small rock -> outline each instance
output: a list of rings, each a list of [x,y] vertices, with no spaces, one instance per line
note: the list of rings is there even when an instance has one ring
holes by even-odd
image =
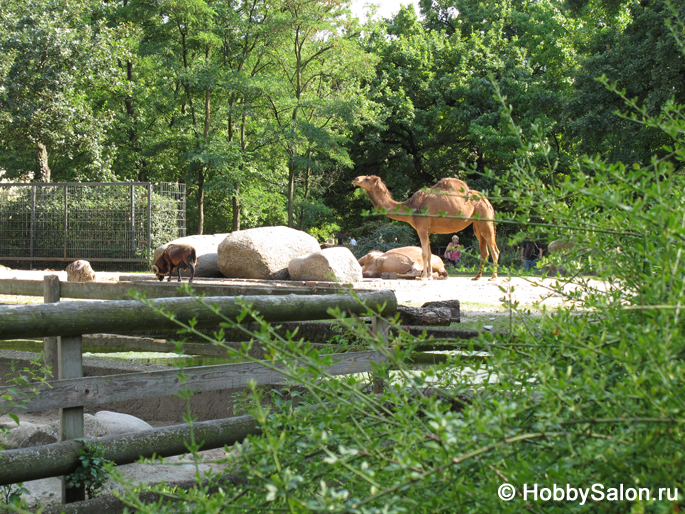
[[[21,422],[17,427],[4,434],[2,442],[6,447],[8,449],[26,448],[25,443],[31,436],[35,435],[38,429],[33,423],[27,422]]]
[[[460,304],[459,300],[445,300],[443,301],[432,301],[426,302],[420,307],[433,309],[436,308],[445,308],[450,309],[451,313],[451,322],[460,322]]]
[[[107,430],[99,420],[90,414],[84,414],[84,438],[88,438],[101,437],[107,435]],[[57,440],[60,440],[60,421],[58,420],[40,429],[40,430],[48,435],[53,437]]]
[[[136,417],[127,414],[123,414],[109,411],[100,411],[95,414],[95,418],[100,422],[107,432],[108,435],[115,435],[132,432],[137,432],[153,428],[150,424]]]
[[[567,272],[565,268],[556,266],[549,264],[545,264],[541,269],[541,274],[549,276],[566,276]]]
[[[68,265],[66,269],[67,273],[67,282],[92,282],[96,280],[96,276],[89,262],[85,260],[77,260]]]

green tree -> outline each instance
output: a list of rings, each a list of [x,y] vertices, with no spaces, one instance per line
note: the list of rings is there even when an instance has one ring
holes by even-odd
[[[86,177],[97,180],[111,179],[110,156],[102,145],[112,112],[92,100],[88,93],[114,81],[116,73],[113,63],[116,52],[116,34],[99,20],[93,6],[87,1],[65,3],[61,0],[39,1],[28,0],[24,2],[3,2],[0,6],[2,17],[2,35],[0,39],[0,51],[3,55],[0,80],[0,124],[2,128],[2,143],[7,153],[14,154],[15,169],[11,170],[16,177],[25,177],[30,169],[35,181],[51,181],[50,155],[59,155],[63,160],[81,162],[81,171],[67,169],[75,165],[62,165],[59,174],[68,179]],[[31,154],[35,157],[33,165],[29,167],[26,156]]]
[[[596,79],[603,75],[625,88],[628,97],[635,98],[646,107],[650,115],[657,115],[669,99],[674,97],[677,102],[685,102],[685,85],[682,78],[685,73],[685,58],[678,48],[676,40],[665,22],[674,18],[674,13],[665,1],[657,0],[648,2],[633,2],[604,5],[585,4],[578,15],[585,20],[607,8],[622,15],[622,22],[598,26],[592,35],[579,50],[583,53],[582,67],[578,71],[574,79],[575,90],[569,99],[565,113],[567,117],[566,130],[576,142],[578,151],[590,155],[599,155],[615,162],[647,164],[652,155],[664,156],[667,152],[662,147],[669,142],[668,136],[658,129],[632,123],[614,114],[626,109],[620,98],[613,95]],[[679,5],[679,17],[685,16],[685,6]]]
[[[270,66],[269,83],[264,85],[264,95],[268,107],[271,137],[282,147],[287,157],[288,177],[287,183],[288,225],[292,227],[295,223],[296,183],[299,179],[304,185],[303,197],[307,196],[313,176],[322,171],[322,160],[346,166],[351,165],[345,144],[348,131],[364,117],[366,102],[360,80],[372,72],[373,59],[360,48],[358,41],[358,27],[347,15],[346,4],[331,0],[285,0],[282,5],[277,31],[279,38],[269,54]]]

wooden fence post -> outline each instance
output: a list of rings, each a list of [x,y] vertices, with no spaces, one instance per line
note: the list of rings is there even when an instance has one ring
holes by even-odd
[[[82,356],[82,336],[73,336],[71,337],[59,337],[58,351],[59,357],[59,380],[83,377]],[[60,440],[64,441],[84,437],[84,407],[60,408]],[[62,476],[62,502],[66,504],[85,500],[85,485],[75,488],[67,487],[65,476]]]
[[[376,316],[372,318],[372,323],[373,331],[377,334],[379,334],[386,343],[388,339],[388,333],[390,326],[388,322],[383,318]],[[374,375],[372,386],[373,393],[378,394],[382,394],[384,387],[384,383],[382,379]]]
[[[58,363],[57,357],[58,337],[44,337],[44,364],[49,367],[53,378],[57,377]],[[43,287],[44,297],[44,303],[59,303],[61,296],[61,284],[57,275],[49,275],[44,277]],[[51,378],[46,373],[46,378]]]

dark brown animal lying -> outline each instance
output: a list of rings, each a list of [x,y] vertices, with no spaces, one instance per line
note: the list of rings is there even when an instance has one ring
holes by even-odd
[[[196,251],[194,247],[187,244],[169,244],[152,267],[152,269],[159,281],[163,281],[164,277],[168,272],[169,276],[168,280],[170,283],[173,270],[176,267],[178,275],[178,282],[182,282],[180,274],[181,268],[185,269],[190,268],[190,277],[189,284],[193,281],[197,260]]]

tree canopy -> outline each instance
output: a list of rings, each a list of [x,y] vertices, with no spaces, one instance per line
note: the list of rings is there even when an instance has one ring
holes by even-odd
[[[548,144],[558,178],[574,174],[572,165],[583,153],[616,162],[645,164],[654,156],[667,156],[665,134],[616,114],[626,109],[620,98],[595,79],[604,76],[656,116],[668,101],[685,101],[684,59],[673,23],[685,14],[667,1],[524,1],[424,0],[418,13],[409,5],[387,20],[355,20],[347,2],[320,0],[188,0],[169,2],[127,0],[120,2],[41,0],[3,1],[0,40],[0,165],[5,179],[42,181],[155,180],[184,182],[188,185],[190,232],[222,232],[261,225],[287,223],[324,237],[360,229],[362,209],[368,206],[349,183],[355,175],[379,174],[399,199],[447,175],[466,179],[473,188],[488,190],[513,163],[520,137],[508,131],[501,105],[493,98],[494,87],[502,92],[525,142],[540,132]]]

